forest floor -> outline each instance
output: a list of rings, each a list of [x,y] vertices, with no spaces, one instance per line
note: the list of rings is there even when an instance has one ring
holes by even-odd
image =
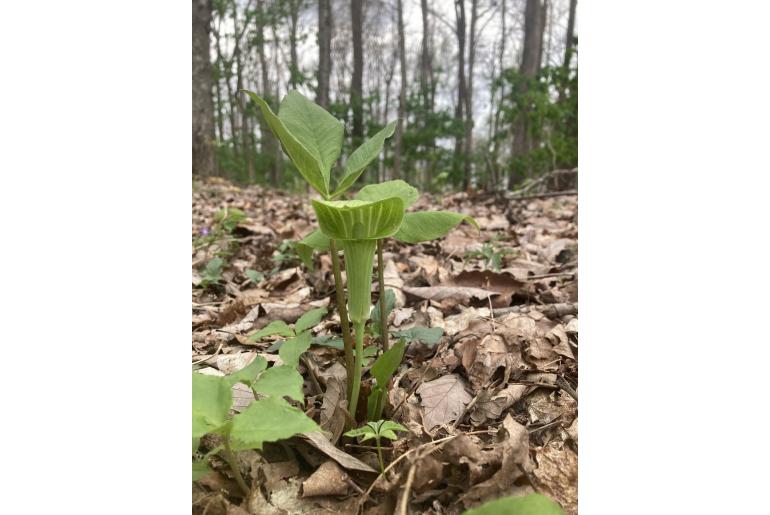
[[[458,193],[440,197],[423,194],[412,210],[454,210],[476,217],[481,231],[464,222],[442,239],[413,246],[387,239],[384,256],[385,286],[395,292],[395,306],[389,317],[390,334],[398,332],[409,341],[405,356],[392,381],[384,416],[409,428],[395,443],[384,439],[386,474],[379,477],[375,448],[341,435],[345,419],[338,407],[343,404],[345,375],[341,350],[323,344],[323,335],[340,335],[330,256],[315,253],[313,271],[303,266],[288,242],[300,239],[317,227],[309,199],[258,187],[240,188],[217,178],[193,184],[192,361],[212,374],[233,373],[259,355],[274,363],[279,359],[272,340],[253,342],[247,336],[277,319],[291,324],[311,308],[328,307],[329,312],[313,330],[314,343],[299,362],[304,380],[305,412],[327,431],[264,446],[263,452],[241,452],[238,457],[247,482],[254,484],[250,498],[244,499],[224,461],[212,459],[215,473],[193,483],[193,513],[218,514],[366,513],[371,514],[457,514],[491,499],[537,491],[557,501],[568,515],[577,514],[577,355],[577,200],[575,195],[510,201],[495,195]],[[222,208],[242,210],[248,217],[226,227],[213,221]],[[235,410],[241,410],[255,398],[246,387],[235,392]],[[217,254],[223,259],[221,271],[205,267]],[[442,328],[430,333],[413,328]],[[373,288],[374,302],[378,286],[375,274]],[[366,343],[377,346],[376,337]]]

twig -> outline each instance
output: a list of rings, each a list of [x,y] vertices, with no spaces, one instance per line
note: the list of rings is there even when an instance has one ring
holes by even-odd
[[[407,515],[409,500],[409,496],[414,480],[416,469],[416,464],[417,463],[413,462],[409,470],[406,483],[404,489],[401,499],[401,505],[399,510],[398,515]]]
[[[207,361],[217,356],[218,354],[221,350],[224,343],[225,342],[221,342],[218,348],[213,355],[209,356],[197,361],[193,362],[192,365],[196,365]]]
[[[561,277],[574,276],[576,272],[558,272],[554,273],[535,275],[526,277],[525,280],[535,280],[547,278]]]
[[[550,319],[559,318],[566,315],[576,315],[578,312],[578,303],[557,303],[553,304],[547,304],[535,306],[526,305],[524,306],[514,306],[503,308],[497,308],[492,311],[495,316],[500,316],[512,313],[520,313],[524,314],[534,309],[540,312]]]
[[[557,377],[556,382],[557,386],[566,392],[577,402],[578,400],[578,395],[577,393],[566,380],[561,377]]]

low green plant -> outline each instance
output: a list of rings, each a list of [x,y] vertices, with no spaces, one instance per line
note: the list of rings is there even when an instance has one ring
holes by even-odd
[[[361,441],[365,441],[374,438],[376,443],[378,457],[381,473],[384,473],[384,463],[381,446],[381,439],[384,438],[394,441],[399,438],[394,431],[409,431],[405,427],[395,422],[383,420],[373,422],[369,422],[365,425],[359,428],[348,431],[345,435],[351,437],[361,437]]]
[[[297,251],[295,247],[296,244],[290,240],[283,240],[273,254],[271,259],[275,265],[269,274],[274,275],[287,265],[293,265],[298,264],[298,259],[303,258]]]
[[[205,228],[201,229],[201,234],[194,240],[194,246],[196,249],[210,246],[216,243],[219,248],[216,255],[221,257],[225,257],[231,254],[235,245],[235,238],[231,235],[239,223],[248,217],[241,209],[227,207],[219,210],[215,215],[211,228]]]
[[[371,290],[373,257],[377,250],[380,297],[386,296],[383,273],[383,240],[391,236],[405,243],[417,243],[442,237],[465,219],[477,226],[470,216],[447,211],[405,212],[419,198],[419,192],[404,181],[398,180],[369,185],[361,189],[352,200],[339,200],[381,151],[385,140],[393,134],[396,122],[390,123],[352,153],[345,162],[342,174],[335,187],[331,187],[331,169],[341,154],[343,124],[329,113],[297,92],[291,90],[280,104],[278,116],[272,111],[267,103],[255,93],[246,92],[259,106],[268,125],[281,142],[284,150],[304,178],[321,196],[321,200],[311,200],[320,228],[299,242],[297,248],[306,263],[314,250],[330,251],[343,336],[348,383],[348,410],[354,418],[360,389],[364,331],[371,309]],[[347,304],[344,297],[337,248],[338,241],[344,253],[347,279]],[[388,351],[388,335],[385,317],[380,315],[380,336],[383,351]],[[355,328],[355,345],[350,330],[350,321]]]
[[[556,502],[541,494],[534,493],[529,495],[519,496],[509,496],[490,501],[478,507],[464,511],[462,515],[564,515],[564,512]]]
[[[498,243],[499,237],[495,237],[489,242],[484,243],[480,249],[467,252],[465,257],[472,258],[482,258],[487,267],[499,272],[502,267],[503,258],[506,256],[514,253],[514,249],[507,247],[501,247]]]
[[[205,288],[218,283],[222,280],[222,273],[224,264],[224,260],[220,257],[216,257],[207,262],[202,272],[201,281],[200,285]]]
[[[304,342],[295,339],[284,343],[279,354],[284,365],[267,368],[267,361],[259,355],[248,365],[236,373],[226,376],[205,375],[198,372],[192,372],[193,401],[192,408],[192,453],[198,452],[201,438],[207,434],[218,434],[222,439],[222,445],[212,450],[206,455],[193,462],[193,481],[211,471],[207,463],[208,456],[220,453],[230,467],[241,489],[247,496],[250,490],[242,476],[234,452],[252,449],[261,450],[265,442],[272,442],[288,438],[300,433],[322,430],[319,426],[302,411],[288,403],[283,397],[287,397],[301,404],[305,404],[302,389],[303,379],[296,369],[300,354],[308,349]],[[257,399],[240,413],[230,416],[232,401],[232,387],[238,383],[242,383],[250,387]]]
[[[255,285],[259,284],[264,278],[264,274],[258,271],[251,269],[247,269],[244,273],[251,283]]]

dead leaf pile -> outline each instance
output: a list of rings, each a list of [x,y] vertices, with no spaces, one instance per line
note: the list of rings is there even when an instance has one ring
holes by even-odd
[[[402,424],[410,431],[395,442],[384,442],[385,465],[399,461],[381,477],[373,441],[359,442],[342,435],[346,421],[345,376],[341,351],[330,343],[341,335],[330,258],[315,253],[313,270],[307,269],[290,245],[317,227],[309,199],[254,186],[243,189],[217,178],[194,183],[192,241],[192,360],[203,374],[228,374],[247,366],[258,354],[272,363],[278,359],[273,337],[253,342],[248,336],[276,319],[291,324],[311,308],[326,307],[330,311],[311,331],[317,339],[300,361],[306,412],[321,426],[325,433],[310,433],[239,455],[244,476],[254,486],[248,499],[243,496],[223,460],[214,455],[210,463],[217,472],[193,484],[193,513],[229,514],[348,513],[415,513],[453,515],[497,497],[539,491],[558,501],[569,515],[577,514],[577,481],[578,417],[577,200],[572,196],[512,201],[501,196],[458,193],[437,198],[423,194],[412,210],[448,209],[474,216],[482,230],[463,223],[443,239],[410,246],[386,239],[384,281],[397,300],[388,320],[391,331],[441,327],[443,335],[436,345],[412,341],[392,381],[384,417]],[[217,215],[236,208],[246,214],[229,233],[217,239]],[[235,409],[244,409],[255,397],[239,385],[234,388]],[[216,258],[222,259],[221,275],[206,286],[206,265]],[[219,443],[203,439],[207,449],[214,449]],[[368,388],[371,379],[365,374],[362,389]],[[367,345],[377,345],[375,338],[367,338]]]

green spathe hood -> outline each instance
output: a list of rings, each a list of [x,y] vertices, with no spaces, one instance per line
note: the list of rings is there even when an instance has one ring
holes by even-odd
[[[399,230],[404,216],[404,204],[402,198],[394,197],[375,201],[352,200],[338,201],[313,200],[312,204],[316,213],[321,231],[330,238],[343,241],[350,240],[376,240],[391,236]]]

